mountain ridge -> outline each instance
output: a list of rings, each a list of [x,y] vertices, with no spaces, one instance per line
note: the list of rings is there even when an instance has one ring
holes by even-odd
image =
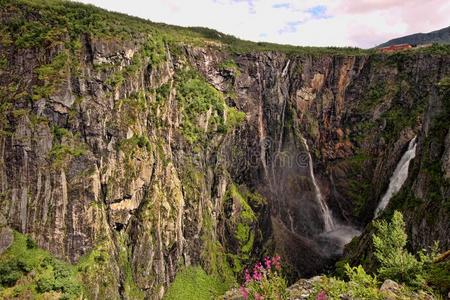
[[[436,43],[445,44],[450,44],[450,26],[444,28],[436,30],[426,33],[418,33],[407,35],[402,37],[394,38],[375,47],[380,48],[398,44],[404,44],[419,45]]]

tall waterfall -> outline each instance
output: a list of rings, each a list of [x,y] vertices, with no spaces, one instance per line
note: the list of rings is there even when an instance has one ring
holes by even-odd
[[[308,157],[308,163],[310,176],[312,180],[315,191],[315,195],[322,214],[322,216],[324,223],[324,230],[325,232],[332,231],[335,227],[335,223],[332,216],[331,212],[327,204],[324,200],[319,187],[314,176],[313,163],[312,159],[306,139],[302,137],[302,140],[306,148]]]
[[[415,136],[409,143],[407,151],[403,155],[395,169],[393,174],[390,179],[389,186],[387,190],[379,204],[375,212],[375,217],[378,217],[383,210],[385,209],[393,195],[398,192],[406,180],[408,175],[409,165],[411,161],[416,155],[416,147],[417,145]]]

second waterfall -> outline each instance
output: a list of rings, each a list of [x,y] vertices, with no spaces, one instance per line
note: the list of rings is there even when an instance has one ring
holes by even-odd
[[[315,178],[312,159],[306,139],[302,137],[302,140],[306,148],[306,152],[308,157],[308,164],[310,176],[315,190],[315,196],[321,211],[322,216],[324,224],[324,232],[332,231],[335,227],[335,222],[332,216],[332,214],[327,204],[323,198],[322,194]]]

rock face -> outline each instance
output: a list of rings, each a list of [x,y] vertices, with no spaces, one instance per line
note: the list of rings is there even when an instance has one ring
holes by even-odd
[[[106,293],[113,298],[125,297],[123,266],[118,253],[124,248],[134,283],[150,297],[161,298],[181,265],[200,264],[211,272],[226,273],[229,263],[235,269],[265,252],[279,252],[293,267],[293,277],[317,273],[334,257],[337,244],[321,237],[324,226],[308,164],[308,147],[312,157],[315,176],[323,197],[340,224],[361,228],[371,220],[378,201],[387,188],[388,180],[411,138],[417,134],[417,155],[402,193],[387,207],[405,209],[412,248],[420,249],[439,239],[443,248],[450,246],[448,204],[450,193],[448,182],[449,166],[448,99],[438,84],[449,74],[450,58],[447,54],[412,53],[391,55],[331,55],[287,54],[282,51],[234,53],[213,43],[196,46],[180,42],[165,42],[155,33],[138,35],[131,40],[107,39],[85,32],[74,36],[62,35],[62,42],[45,43],[29,48],[20,45],[11,25],[14,18],[33,20],[42,16],[17,10],[12,4],[0,12],[3,39],[0,54],[7,62],[1,65],[0,180],[0,210],[10,227],[33,237],[39,245],[61,258],[75,262],[101,244],[109,249],[112,257],[104,271],[115,276]],[[101,297],[97,290],[91,297]],[[363,245],[354,254],[362,253]]]

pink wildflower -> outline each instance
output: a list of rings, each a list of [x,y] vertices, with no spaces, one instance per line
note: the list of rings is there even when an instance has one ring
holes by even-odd
[[[262,277],[262,276],[261,272],[257,271],[254,271],[253,275],[253,279],[256,281],[261,281]]]
[[[270,270],[271,268],[271,259],[268,257],[266,257],[264,258],[266,269]]]
[[[245,273],[244,277],[245,279],[245,283],[247,283],[251,281],[251,276],[248,270],[249,269],[245,269]]]
[[[327,300],[328,298],[326,293],[324,292],[326,291],[322,291],[316,296],[316,300]]]
[[[276,269],[277,270],[281,270],[281,266],[280,261],[281,260],[280,256],[275,256],[272,258],[272,262]]]
[[[243,286],[240,287],[240,291],[242,295],[242,296],[245,300],[248,299],[249,295],[248,290]]]

